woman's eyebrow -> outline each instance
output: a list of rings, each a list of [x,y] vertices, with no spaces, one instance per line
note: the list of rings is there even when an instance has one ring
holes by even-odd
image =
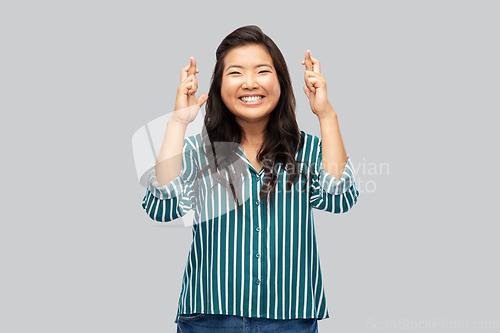
[[[270,67],[272,70],[272,66],[268,64],[261,64],[257,65],[253,68],[264,67]],[[227,69],[226,67],[226,71],[233,67],[236,68],[243,68],[243,66],[237,65],[230,65],[230,67],[229,65]]]

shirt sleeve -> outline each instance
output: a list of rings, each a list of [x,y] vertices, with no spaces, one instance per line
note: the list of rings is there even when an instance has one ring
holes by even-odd
[[[356,187],[354,170],[349,157],[340,179],[336,178],[325,171],[322,164],[322,145],[320,139],[316,162],[312,167],[313,172],[310,190],[311,190],[310,202],[313,208],[335,213],[346,213],[356,203],[359,193]]]
[[[143,200],[142,205],[149,217],[154,220],[160,222],[168,222],[184,216],[190,210],[194,207],[194,197],[193,184],[198,172],[198,167],[194,157],[194,149],[186,138],[184,142],[182,162],[182,167],[179,176],[163,186],[160,186],[156,177],[155,168],[153,167],[150,173],[146,193]]]

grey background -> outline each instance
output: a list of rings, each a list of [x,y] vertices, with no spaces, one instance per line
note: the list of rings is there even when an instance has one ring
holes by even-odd
[[[301,87],[304,83],[301,62],[307,49],[320,61],[332,104],[337,112],[347,150],[363,182],[358,204],[346,216],[316,212],[316,228],[330,318],[319,322],[320,332],[364,332],[383,327],[384,322],[399,321],[401,329],[425,330],[421,323],[429,320],[439,332],[444,327],[440,320],[472,332],[475,320],[488,322],[482,332],[500,331],[499,236],[497,204],[498,135],[495,131],[499,105],[498,1],[365,1],[276,3],[271,1],[235,2],[86,1],[2,2],[0,16],[2,42],[1,63],[3,176],[0,245],[1,264],[0,332],[175,332],[175,316],[183,271],[191,241],[190,228],[162,227],[148,218],[140,206],[145,190],[137,182],[131,146],[131,135],[144,124],[172,110],[180,71],[194,55],[199,69],[199,93],[208,91],[217,45],[231,31],[246,24],[257,24],[278,44],[288,63],[298,104],[297,117],[301,129],[319,136],[318,120],[312,113]],[[370,167],[388,163],[389,171],[368,172]]]

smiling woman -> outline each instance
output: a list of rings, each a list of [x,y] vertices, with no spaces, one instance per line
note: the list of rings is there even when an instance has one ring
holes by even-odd
[[[278,103],[280,95],[280,84],[270,56],[263,46],[255,44],[251,44],[234,48],[228,52],[224,59],[225,70],[222,79],[221,96],[224,103],[234,116],[239,125],[243,128],[250,126],[254,128],[265,128],[269,120],[270,114],[275,108]],[[243,137],[243,145],[248,141]]]
[[[193,57],[190,64],[182,69],[174,112],[169,121],[155,167],[151,172],[147,191],[142,204],[148,215],[156,221],[168,222],[184,215],[193,208],[195,212],[192,228],[193,241],[186,265],[175,321],[178,325],[178,332],[238,332],[251,330],[309,333],[318,332],[317,320],[329,318],[314,227],[313,208],[335,213],[345,213],[357,202],[358,194],[353,169],[345,150],[334,110],[328,100],[325,80],[320,74],[320,63],[307,52],[305,58],[304,92],[310,100],[311,111],[319,118],[322,139],[300,131],[295,116],[295,99],[286,63],[277,45],[256,26],[245,26],[234,31],[223,39],[216,52],[216,61],[208,94],[202,94],[197,98],[196,63]],[[186,126],[194,120],[199,109],[206,101],[206,114],[202,133],[184,139]]]
[[[225,69],[222,79],[221,96],[224,103],[234,116],[237,123],[244,129],[241,145],[244,149],[244,153],[252,165],[258,172],[263,166],[257,157],[258,150],[262,143],[264,133],[262,130],[266,128],[269,121],[270,115],[278,103],[280,95],[280,84],[270,56],[262,46],[257,44],[239,46],[228,52],[224,59]],[[250,131],[254,132],[246,135]]]

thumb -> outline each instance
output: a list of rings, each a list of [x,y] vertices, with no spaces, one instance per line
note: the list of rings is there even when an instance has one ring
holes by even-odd
[[[208,99],[208,95],[206,94],[202,94],[202,96],[201,94],[197,100],[197,102],[200,108],[201,108],[201,107]]]

